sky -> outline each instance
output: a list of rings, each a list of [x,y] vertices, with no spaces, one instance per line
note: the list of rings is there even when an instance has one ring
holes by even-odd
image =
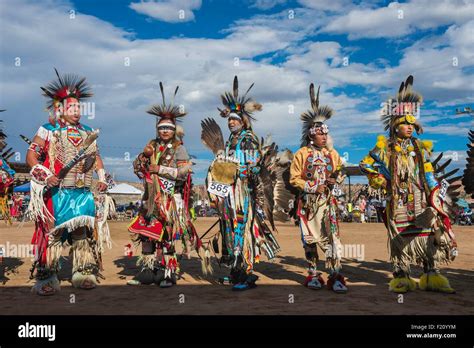
[[[200,142],[200,121],[207,117],[215,117],[227,138],[226,120],[219,116],[217,107],[221,107],[220,94],[231,89],[234,75],[238,75],[241,91],[256,82],[250,94],[264,109],[255,115],[254,131],[261,137],[269,135],[283,149],[297,150],[301,132],[300,114],[310,108],[308,87],[311,82],[321,86],[320,104],[332,106],[335,115],[327,122],[336,148],[349,164],[356,164],[374,146],[377,135],[383,133],[380,117],[381,103],[395,95],[401,82],[411,73],[414,77],[414,89],[424,96],[420,119],[426,132],[420,138],[434,141],[434,153],[444,152],[446,158],[452,158],[454,167],[464,167],[468,129],[473,128],[473,115],[456,114],[456,110],[474,106],[474,0],[414,0],[402,2],[379,1],[315,0],[286,1],[282,0],[165,0],[161,1],[117,0],[42,0],[0,0],[0,109],[8,110],[1,115],[8,142],[18,152],[11,160],[24,162],[27,145],[17,135],[33,136],[40,125],[47,122],[48,116],[40,88],[55,78],[53,67],[64,73],[75,73],[86,77],[93,90],[94,115],[83,116],[82,122],[100,130],[99,146],[107,169],[118,180],[139,180],[133,175],[132,160],[155,135],[155,118],[145,112],[151,105],[161,101],[158,84],[161,80],[169,97],[179,84],[176,103],[183,105],[188,114],[182,122],[185,132],[184,142],[194,161],[194,183],[203,183],[212,155]]]

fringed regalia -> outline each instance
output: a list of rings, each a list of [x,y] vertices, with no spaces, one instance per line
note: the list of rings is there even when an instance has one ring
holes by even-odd
[[[186,115],[179,106],[175,106],[173,102],[168,106],[165,102],[163,87],[160,81],[160,86],[163,99],[163,105],[155,105],[147,112],[157,117],[157,137],[149,142],[143,151],[134,162],[134,170],[137,176],[143,180],[145,191],[143,198],[143,207],[139,214],[129,226],[129,230],[136,245],[141,244],[142,252],[138,259],[139,272],[133,280],[128,283],[132,285],[156,283],[162,287],[175,285],[180,272],[175,243],[181,239],[185,253],[189,254],[193,250],[199,251],[200,241],[193,225],[190,210],[192,187],[191,177],[192,169],[192,164],[182,140],[184,134],[182,128],[176,125],[176,119]],[[160,138],[158,131],[165,128],[175,132],[170,141],[165,141]],[[150,170],[153,165],[159,167],[157,171]]]
[[[341,267],[341,254],[342,248],[337,217],[337,201],[333,193],[335,188],[326,181],[331,177],[341,181],[342,160],[330,141],[323,147],[319,147],[310,139],[313,134],[328,135],[328,127],[324,122],[332,116],[333,110],[327,106],[319,106],[319,88],[315,97],[314,92],[314,85],[310,84],[310,98],[312,109],[302,114],[301,118],[303,122],[302,146],[295,154],[290,169],[290,182],[299,192],[299,197],[297,203],[297,212],[300,222],[301,237],[308,266],[308,274],[305,285],[312,289],[320,289],[325,283],[321,275],[317,270],[318,255],[317,246],[321,248],[325,255],[326,265],[329,275],[327,283],[328,288],[337,292],[346,292],[345,279],[340,273]],[[317,192],[319,185],[325,185],[327,189],[323,193]]]
[[[35,260],[31,272],[32,278],[36,269],[36,283],[32,290],[41,295],[49,295],[60,289],[57,274],[60,268],[60,257],[65,246],[72,246],[71,253],[73,262],[71,283],[76,287],[90,289],[97,285],[101,267],[101,254],[106,246],[111,248],[110,234],[106,221],[109,211],[114,209],[112,199],[106,195],[99,193],[95,203],[92,188],[92,180],[94,169],[98,173],[99,181],[105,183],[105,170],[97,167],[98,151],[96,140],[98,132],[81,123],[73,124],[67,123],[60,114],[61,103],[70,97],[80,101],[92,95],[84,79],[73,75],[61,76],[56,70],[57,80],[42,88],[44,95],[51,99],[47,106],[51,112],[50,122],[40,127],[28,150],[32,152],[36,158],[44,161],[33,166],[31,170],[31,197],[27,214],[35,223],[35,230],[32,240],[35,252]],[[49,187],[46,182],[54,175],[61,179],[60,186]],[[95,219],[97,210],[106,218]]]
[[[272,209],[266,212],[265,201],[265,184],[262,177],[262,170],[267,170],[262,165],[265,161],[265,155],[258,139],[251,129],[252,112],[261,110],[261,105],[246,96],[252,85],[243,96],[239,97],[238,92],[238,80],[235,76],[233,92],[222,95],[222,100],[225,108],[220,111],[222,117],[239,119],[243,127],[231,131],[228,141],[224,144],[221,130],[213,119],[203,120],[203,142],[213,151],[216,156],[209,169],[206,183],[211,203],[216,207],[219,213],[220,225],[220,236],[222,240],[222,254],[221,261],[231,267],[231,277],[223,277],[220,281],[226,283],[233,283],[233,290],[243,290],[255,287],[255,282],[258,277],[253,274],[254,264],[259,262],[263,252],[269,259],[273,259],[280,248],[267,221],[271,219]],[[272,149],[267,154],[269,159],[276,151],[274,143]],[[270,190],[273,183],[269,182]]]
[[[450,293],[454,292],[446,278],[439,273],[439,264],[451,262],[457,253],[456,242],[451,226],[450,217],[458,186],[449,186],[460,177],[449,178],[458,170],[442,173],[450,161],[442,165],[437,165],[442,155],[431,163],[432,142],[422,141],[412,136],[402,138],[399,134],[399,125],[412,125],[418,134],[422,133],[422,128],[415,116],[418,111],[423,97],[412,90],[413,77],[409,76],[401,85],[396,98],[389,100],[383,111],[382,118],[389,133],[389,138],[380,135],[374,148],[360,163],[360,168],[368,176],[370,187],[386,189],[387,193],[387,203],[384,216],[389,238],[388,243],[390,258],[393,265],[393,277],[389,286],[390,291],[401,293],[416,289],[416,283],[410,276],[410,264],[423,266],[423,273],[419,285],[420,289]]]
[[[14,182],[14,178],[15,172],[9,165],[8,160],[14,153],[11,148],[4,150],[7,146],[6,139],[6,135],[1,128],[0,131],[0,215],[5,222],[5,223],[12,224],[9,201],[11,196],[12,187]],[[1,113],[6,110],[0,110]]]

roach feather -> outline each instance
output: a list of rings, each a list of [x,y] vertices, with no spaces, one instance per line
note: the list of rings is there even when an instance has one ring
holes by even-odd
[[[236,101],[237,101],[238,97],[238,77],[236,76],[234,76],[233,85],[233,96]]]

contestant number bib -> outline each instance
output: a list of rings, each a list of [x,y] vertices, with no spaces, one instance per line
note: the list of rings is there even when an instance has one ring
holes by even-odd
[[[221,197],[225,197],[229,195],[231,188],[231,186],[229,185],[216,182],[210,182],[208,186],[208,192],[210,192],[210,193]]]
[[[167,179],[162,177],[159,177],[159,179],[161,183],[162,190],[167,193],[172,194],[174,193],[175,184],[176,182],[172,180]]]
[[[443,179],[440,184],[439,197],[440,199],[444,201],[446,197],[447,191],[449,187],[449,182],[445,179]]]
[[[332,191],[332,195],[335,197],[339,197],[342,196],[343,193],[340,187],[336,184],[335,186],[334,184],[334,187]]]

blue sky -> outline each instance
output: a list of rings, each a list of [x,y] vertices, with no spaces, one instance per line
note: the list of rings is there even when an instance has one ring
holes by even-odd
[[[195,21],[173,23],[157,20],[141,14],[130,8],[130,3],[137,1],[123,0],[104,0],[100,1],[88,0],[74,1],[75,8],[80,12],[95,16],[109,22],[134,34],[137,39],[169,38],[178,36],[198,38],[221,38],[226,36],[222,31],[228,28],[229,24],[240,18],[249,18],[249,6],[254,2],[248,1],[229,0],[225,1],[220,0],[203,1],[198,11],[194,11]],[[254,7],[251,14],[265,13],[267,12]],[[294,1],[289,1],[290,7],[297,3]],[[280,5],[273,8],[275,10],[284,6]]]
[[[53,66],[64,72],[74,72],[87,77],[95,92],[96,116],[82,121],[101,130],[101,153],[109,170],[122,180],[135,180],[131,168],[131,160],[154,135],[154,119],[145,112],[151,104],[159,101],[157,83],[162,80],[169,94],[177,83],[181,86],[177,101],[185,106],[189,114],[183,124],[186,131],[185,141],[190,153],[196,156],[196,182],[202,182],[211,156],[199,141],[200,120],[206,117],[215,117],[228,135],[225,124],[215,111],[220,105],[219,94],[230,89],[233,77],[237,73],[243,89],[255,81],[252,96],[264,106],[254,127],[259,136],[271,135],[281,148],[297,149],[300,135],[299,115],[309,108],[308,87],[310,82],[321,85],[321,102],[335,108],[335,116],[328,122],[337,150],[352,163],[357,163],[373,145],[376,136],[382,132],[379,116],[381,102],[394,95],[401,81],[411,74],[415,77],[414,87],[425,96],[421,119],[426,133],[421,138],[434,140],[435,149],[455,158],[454,166],[463,167],[468,130],[472,125],[473,116],[455,114],[455,109],[474,105],[474,37],[473,2],[452,0],[440,1],[416,0],[400,2],[379,1],[261,0],[229,1],[171,0],[158,1],[120,0],[45,0],[38,3],[30,0],[10,1],[1,2],[0,107],[9,110],[2,114],[10,145],[19,151],[18,161],[24,160],[25,146],[17,134],[32,135],[47,118],[39,88],[54,77]],[[132,62],[128,67],[122,63],[127,57]],[[179,18],[179,10],[184,11],[184,18]],[[236,56],[241,64],[234,65]],[[19,57],[22,64],[14,65]]]

